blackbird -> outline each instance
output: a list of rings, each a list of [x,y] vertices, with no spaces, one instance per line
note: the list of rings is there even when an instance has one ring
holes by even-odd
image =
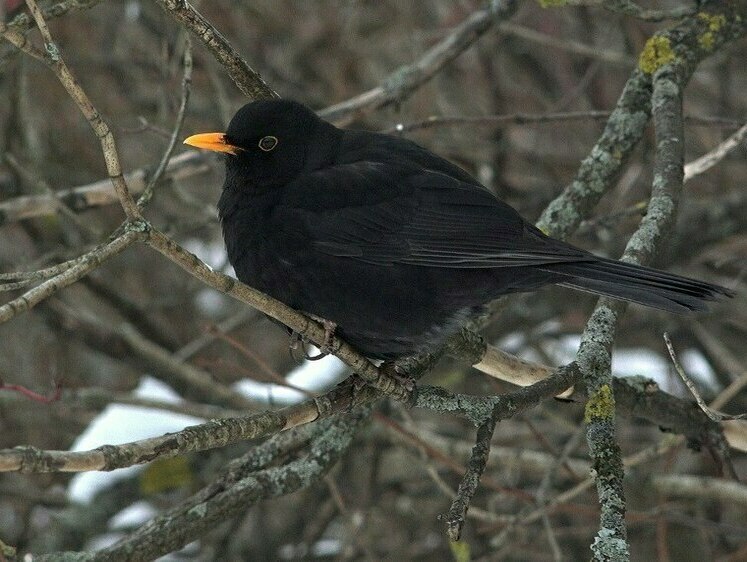
[[[706,302],[732,293],[720,286],[598,256],[545,235],[461,168],[408,140],[379,133],[337,128],[300,103],[286,100],[264,100],[246,104],[234,115],[226,132],[198,134],[185,139],[185,144],[226,154],[226,177],[218,207],[228,257],[240,280],[293,307],[336,325],[336,333],[371,359],[390,359],[427,350],[442,343],[488,302],[507,293],[532,291],[550,283],[677,313],[706,310]]]

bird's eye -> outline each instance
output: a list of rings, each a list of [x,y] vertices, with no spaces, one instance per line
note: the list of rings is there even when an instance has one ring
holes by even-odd
[[[272,150],[276,147],[278,143],[278,139],[274,136],[266,136],[261,138],[257,146],[263,151],[268,152]]]

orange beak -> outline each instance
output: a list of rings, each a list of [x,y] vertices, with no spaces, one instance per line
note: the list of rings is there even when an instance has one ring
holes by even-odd
[[[241,150],[240,148],[230,144],[226,141],[224,133],[203,133],[190,136],[183,141],[183,143],[198,148],[235,155]]]

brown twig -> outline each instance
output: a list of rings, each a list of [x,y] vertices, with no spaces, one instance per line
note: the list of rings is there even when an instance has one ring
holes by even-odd
[[[695,399],[700,408],[712,421],[717,422],[747,419],[747,414],[733,415],[725,414],[712,409],[706,403],[701,396],[694,382],[688,377],[678,359],[671,340],[668,333],[664,332],[663,337],[675,370]]]
[[[267,84],[256,71],[251,68],[248,64],[234,49],[218,30],[208,22],[187,0],[156,0],[163,10],[196,36],[224,68],[242,93],[251,100],[274,98],[280,97]]]
[[[83,114],[98,138],[100,142],[108,174],[124,211],[127,217],[131,219],[140,218],[140,213],[124,179],[114,137],[108,126],[85,92],[67,67],[58,48],[54,42],[44,19],[43,13],[35,0],[25,0],[28,6],[44,40],[47,53],[41,60],[50,68]],[[18,46],[23,51],[31,54],[28,43],[25,47]]]
[[[564,51],[596,60],[606,63],[630,68],[635,66],[636,62],[634,58],[626,54],[611,51],[592,45],[588,45],[565,37],[560,39],[511,22],[504,22],[499,27],[499,32],[516,37],[556,50]]]
[[[169,139],[167,147],[163,154],[159,163],[144,189],[137,202],[137,206],[141,210],[148,204],[152,197],[154,189],[165,172],[171,160],[172,154],[178,142],[184,119],[187,106],[189,100],[192,77],[193,62],[192,55],[192,45],[188,35],[184,33],[183,74],[181,92],[181,99],[174,126]]]
[[[144,233],[135,226],[130,225],[122,234],[111,241],[99,246],[75,260],[75,264],[66,268],[63,272],[56,275],[11,301],[0,307],[0,323],[6,322],[20,313],[30,309],[40,302],[49,297],[61,289],[75,282],[95,269],[105,261],[117,255],[136,242],[144,238]]]
[[[0,391],[5,390],[16,392],[25,397],[31,400],[45,404],[50,404],[59,400],[62,393],[62,386],[59,382],[55,384],[54,390],[52,396],[46,396],[31,390],[23,385],[11,384],[6,383],[0,379]]]
[[[713,149],[704,155],[686,164],[684,168],[684,181],[686,182],[694,177],[703,173],[719,163],[730,153],[742,145],[744,140],[747,136],[747,124],[744,125]]]
[[[454,542],[459,540],[467,511],[477,488],[488,461],[490,450],[490,444],[498,420],[492,415],[478,427],[476,442],[473,448],[467,468],[461,480],[455,497],[445,517],[447,537]]]
[[[15,221],[55,214],[59,209],[59,201],[63,202],[74,211],[81,211],[94,207],[117,203],[118,198],[109,179],[57,191],[52,195],[31,195],[16,197],[0,203],[0,225]],[[203,154],[190,150],[171,158],[162,177],[172,181],[177,181],[207,172],[210,168],[208,158]],[[132,194],[136,195],[143,192],[152,174],[149,168],[141,168],[125,174],[125,180]]]
[[[660,10],[646,9],[642,8],[630,0],[564,0],[563,4],[569,6],[599,6],[611,12],[629,16],[646,21],[657,22],[670,19],[680,19],[695,14],[697,8],[688,6],[681,6],[665,10]]]
[[[451,62],[498,22],[511,16],[516,8],[514,1],[510,0],[495,1],[492,8],[475,12],[459,25],[445,38],[429,50],[418,60],[393,72],[382,84],[353,98],[327,108],[319,114],[330,121],[341,123],[349,122],[353,117],[367,111],[371,111],[402,100],[414,90],[431,79],[446,65]]]

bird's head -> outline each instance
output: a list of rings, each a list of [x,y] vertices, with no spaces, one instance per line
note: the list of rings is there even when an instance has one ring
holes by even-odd
[[[260,100],[244,105],[233,117],[225,133],[205,133],[193,135],[184,140],[185,144],[226,154],[227,179],[233,178],[240,183],[257,184],[285,183],[304,170],[313,169],[327,159],[329,149],[336,145],[335,141],[337,129],[319,118],[314,112],[300,103],[288,100]]]

